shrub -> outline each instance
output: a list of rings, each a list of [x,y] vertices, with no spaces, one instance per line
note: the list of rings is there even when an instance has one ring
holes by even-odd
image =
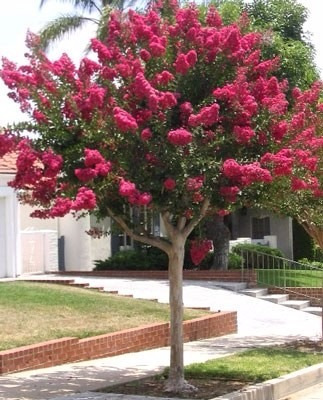
[[[95,266],[94,271],[111,270],[167,270],[168,266],[168,262],[167,255],[159,249],[155,248],[146,248],[139,250],[131,250],[121,251],[115,254],[109,258],[105,260],[97,260],[94,262]]]
[[[228,265],[228,269],[240,269],[243,261],[243,257],[236,253],[233,252],[229,253]]]
[[[236,254],[241,255],[244,259],[244,266],[248,268],[280,268],[283,264],[283,260],[273,258],[272,256],[280,257],[285,258],[284,254],[278,249],[272,248],[262,245],[245,243],[241,243],[233,247],[232,251]]]
[[[311,267],[322,269],[323,269],[323,262],[315,261],[310,260],[306,258],[303,258],[298,260],[298,262],[302,264],[307,265]]]

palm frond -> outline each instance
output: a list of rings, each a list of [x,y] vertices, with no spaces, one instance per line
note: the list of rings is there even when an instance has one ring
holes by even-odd
[[[100,11],[101,5],[101,1],[89,0],[61,0],[61,2],[67,2],[71,3],[74,8],[77,9],[90,12],[91,13],[94,9],[98,11]],[[41,8],[49,1],[47,0],[42,0],[40,1],[40,5],[39,7]]]
[[[129,8],[138,1],[136,0],[102,0],[102,11],[105,7],[109,6],[115,9],[124,10],[127,8]]]
[[[48,23],[40,32],[40,45],[42,49],[46,51],[52,43],[60,39],[65,35],[72,32],[81,27],[88,21],[98,23],[98,21],[91,18],[87,18],[79,15],[64,15]]]
[[[113,9],[112,7],[108,5],[109,6],[104,6],[101,11],[102,11],[101,17],[96,31],[96,36],[99,40],[104,41],[104,40],[107,36],[108,33],[107,28],[107,22],[109,18],[110,14]]]

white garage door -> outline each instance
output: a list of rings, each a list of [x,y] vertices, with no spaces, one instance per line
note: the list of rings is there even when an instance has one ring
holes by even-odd
[[[0,197],[0,278],[8,276],[7,275],[7,268],[6,239],[6,225],[5,204],[5,199],[4,197]]]

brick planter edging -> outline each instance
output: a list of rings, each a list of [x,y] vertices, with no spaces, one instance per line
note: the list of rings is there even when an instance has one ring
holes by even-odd
[[[30,369],[44,368],[69,362],[81,361],[103,357],[113,356],[121,354],[166,346],[169,344],[169,322],[165,323],[158,323],[136,328],[129,329],[113,333],[105,334],[84,339],[80,339],[73,337],[69,337],[21,347],[0,352],[0,374],[20,371]],[[220,336],[237,332],[237,312],[220,312],[183,322],[183,336],[185,342]]]
[[[249,270],[244,270],[243,273],[239,270],[183,270],[183,279],[188,280],[212,280],[234,282],[247,282],[249,286],[256,286],[257,282],[257,275],[255,271]],[[99,277],[122,278],[156,279],[168,279],[168,271],[150,270],[107,270],[103,271],[70,271],[58,272],[59,275],[66,276],[92,276]]]

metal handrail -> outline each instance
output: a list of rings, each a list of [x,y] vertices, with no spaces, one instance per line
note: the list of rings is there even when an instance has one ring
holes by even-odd
[[[301,290],[301,296],[309,299],[314,303],[318,303],[323,302],[323,269],[309,264],[302,263],[282,257],[268,254],[263,252],[252,250],[240,250],[239,253],[243,259],[241,267],[241,276],[242,280],[246,271],[246,266],[248,271],[252,270],[257,272],[257,282],[261,285],[283,289],[284,291],[299,295]],[[316,292],[315,288],[319,289]]]

